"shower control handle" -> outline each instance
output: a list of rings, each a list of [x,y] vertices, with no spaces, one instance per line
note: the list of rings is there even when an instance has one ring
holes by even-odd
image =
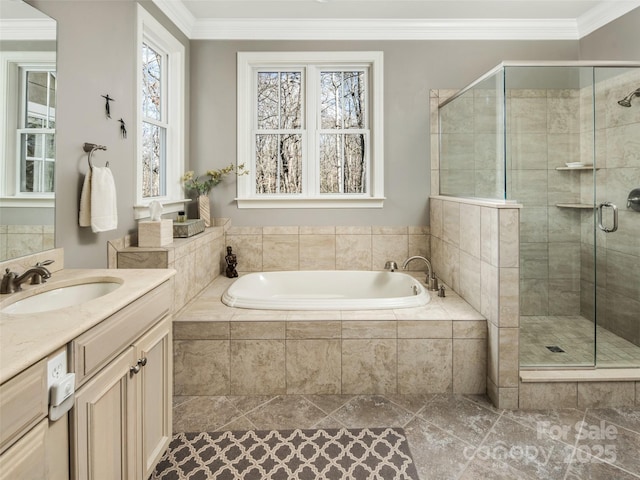
[[[604,202],[599,204],[598,209],[598,225],[601,230],[607,233],[611,233],[617,231],[618,227],[618,210],[616,205],[610,202]],[[613,209],[613,226],[610,228],[604,226],[603,221],[603,211],[604,207]]]

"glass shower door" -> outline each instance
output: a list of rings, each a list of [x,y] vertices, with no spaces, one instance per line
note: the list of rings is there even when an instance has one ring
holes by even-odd
[[[640,68],[594,67],[594,123],[595,127],[594,150],[595,175],[593,184],[595,213],[593,224],[595,279],[595,298],[594,313],[596,325],[596,363],[598,367],[640,367],[640,208],[638,196],[640,185]]]

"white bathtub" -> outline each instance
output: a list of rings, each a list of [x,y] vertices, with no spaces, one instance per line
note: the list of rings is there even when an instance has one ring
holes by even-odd
[[[293,310],[346,310],[395,309],[421,306],[430,302],[430,294],[417,279],[401,272],[373,271],[282,271],[280,272],[262,272],[246,274],[231,284],[222,297],[222,302],[231,307],[258,309]]]

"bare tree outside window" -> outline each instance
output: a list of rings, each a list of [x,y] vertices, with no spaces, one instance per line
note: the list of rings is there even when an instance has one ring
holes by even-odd
[[[332,72],[322,71],[320,75],[321,99],[321,129],[319,149],[320,153],[320,193],[366,193],[366,184],[365,129],[367,128],[365,110],[365,71],[342,71]]]
[[[143,189],[143,197],[147,198],[164,195],[165,191],[164,177],[165,173],[165,162],[166,128],[163,117],[162,92],[163,85],[162,70],[163,55],[152,48],[147,44],[143,42],[142,51],[142,147],[143,169],[142,175]]]
[[[256,194],[302,194],[302,135],[299,133],[302,127],[302,72],[283,72],[257,72],[257,125],[258,131],[256,135]]]

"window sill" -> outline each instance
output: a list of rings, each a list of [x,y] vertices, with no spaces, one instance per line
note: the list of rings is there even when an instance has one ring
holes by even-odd
[[[312,208],[339,208],[343,209],[352,208],[382,208],[384,203],[385,197],[371,197],[349,198],[340,197],[328,198],[294,198],[272,197],[270,198],[236,198],[238,208],[243,209],[252,209],[270,208],[268,209],[287,208],[305,209]]]
[[[53,196],[41,197],[10,196],[12,197],[4,197],[0,198],[0,207],[23,208],[55,208],[55,199]]]
[[[185,209],[184,205],[194,200],[190,199],[186,199],[170,200],[164,199],[166,200],[158,200],[162,205],[162,214],[173,213],[180,211]],[[138,220],[150,217],[149,206],[148,204],[144,205],[134,205],[134,219]]]

